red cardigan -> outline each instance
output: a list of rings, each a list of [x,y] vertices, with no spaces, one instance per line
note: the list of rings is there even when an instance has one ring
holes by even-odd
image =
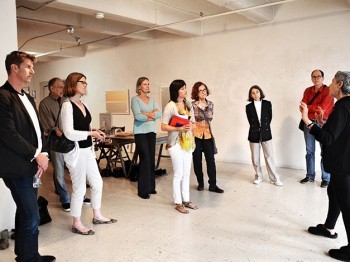
[[[324,110],[325,110],[324,116],[324,120],[327,120],[329,115],[333,108],[334,104],[334,98],[329,96],[329,90],[326,85],[324,85],[319,88],[318,92],[321,92],[314,100],[311,105],[308,105],[308,115],[309,119],[315,119],[315,113],[317,109],[318,105],[319,106]],[[308,104],[315,95],[316,94],[314,85],[305,89],[303,97],[302,102]]]

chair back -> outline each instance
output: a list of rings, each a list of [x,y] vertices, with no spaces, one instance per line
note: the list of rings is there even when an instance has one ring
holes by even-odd
[[[121,127],[117,127],[113,126],[114,127],[111,127],[110,133],[113,134],[120,132],[125,132],[125,126]]]

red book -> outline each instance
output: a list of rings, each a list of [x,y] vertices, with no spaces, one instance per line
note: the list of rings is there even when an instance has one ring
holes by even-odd
[[[169,125],[175,127],[180,127],[184,125],[186,125],[190,123],[189,119],[180,117],[181,116],[174,115],[170,121]]]

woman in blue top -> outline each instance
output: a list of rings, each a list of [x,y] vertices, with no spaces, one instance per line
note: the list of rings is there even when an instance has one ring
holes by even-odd
[[[149,96],[149,79],[145,77],[141,77],[137,80],[136,87],[136,92],[138,95],[133,97],[131,101],[131,106],[134,117],[134,126],[133,130],[135,138],[136,147],[140,158],[139,170],[140,170],[138,181],[138,196],[144,199],[149,199],[151,194],[156,194],[155,185],[155,155],[156,131],[155,120],[161,117],[162,113],[154,99]]]

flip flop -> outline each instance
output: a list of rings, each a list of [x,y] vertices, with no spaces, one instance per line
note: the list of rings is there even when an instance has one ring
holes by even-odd
[[[181,213],[186,214],[187,214],[190,212],[186,209],[185,209],[184,205],[180,204],[175,204],[175,209]]]
[[[183,202],[183,205],[188,208],[195,210],[199,208],[191,202],[190,201],[188,202]]]

